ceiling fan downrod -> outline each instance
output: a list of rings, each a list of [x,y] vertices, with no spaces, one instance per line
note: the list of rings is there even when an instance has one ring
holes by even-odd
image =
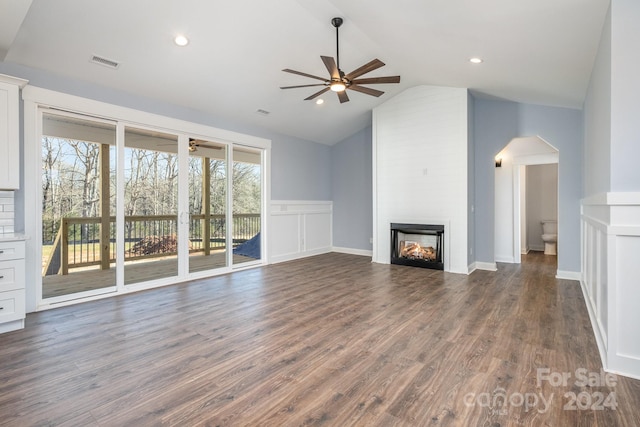
[[[343,19],[339,17],[334,17],[331,21],[332,25],[336,28],[336,66],[341,77],[343,73],[342,72],[340,68],[339,53],[339,28],[342,24],[343,23]]]

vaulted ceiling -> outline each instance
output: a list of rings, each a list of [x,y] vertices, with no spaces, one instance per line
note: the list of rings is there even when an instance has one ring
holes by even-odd
[[[526,103],[581,108],[584,99],[609,0],[273,0],[236,0],[232,1],[174,0],[0,0],[0,60],[19,64],[205,112],[223,121],[258,127],[320,143],[334,144],[370,124],[372,108],[408,88],[420,84],[470,88],[475,94]],[[340,31],[340,66],[346,73],[377,57],[387,65],[365,76],[401,75],[401,83],[370,86],[386,92],[379,98],[349,91],[350,102],[340,104],[335,94],[327,91],[322,105],[302,100],[318,88],[281,90],[279,86],[318,83],[314,80],[280,71],[289,68],[320,76],[328,75],[319,55],[335,56],[335,30],[329,21],[336,16],[345,19]],[[95,55],[120,63],[116,70],[89,61]],[[191,40],[185,48],[175,45],[172,38],[180,32]],[[468,62],[471,56],[483,58],[481,65]]]

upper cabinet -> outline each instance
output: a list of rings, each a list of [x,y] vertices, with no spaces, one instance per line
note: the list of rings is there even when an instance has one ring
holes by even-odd
[[[19,90],[27,84],[26,80],[0,74],[0,190],[13,190],[19,188],[19,174],[20,170],[19,147]]]

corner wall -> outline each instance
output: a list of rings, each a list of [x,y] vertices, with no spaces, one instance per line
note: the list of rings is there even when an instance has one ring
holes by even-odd
[[[640,37],[640,30],[636,24],[640,17],[640,3],[634,0],[612,0],[603,30],[585,102],[584,139],[584,154],[585,196],[582,202],[581,230],[582,288],[604,368],[608,371],[640,379],[640,331],[637,326],[640,322],[640,288],[638,284],[640,269],[637,256],[640,251],[640,169],[636,166],[640,153],[638,124],[640,85],[637,76],[640,71],[640,62],[636,53]]]
[[[371,256],[372,250],[372,245],[371,241],[373,230],[372,197],[372,128],[369,126],[339,143],[331,147],[331,172],[334,226],[333,231],[333,243],[335,251],[352,253]]]

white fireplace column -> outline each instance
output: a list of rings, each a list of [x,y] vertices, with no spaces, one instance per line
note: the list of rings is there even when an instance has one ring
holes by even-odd
[[[406,90],[373,110],[373,215],[374,225],[373,262],[390,263],[390,223],[439,224],[445,226],[445,271],[465,274],[469,273],[468,260],[468,204],[468,93],[466,89],[425,86],[419,86]]]

